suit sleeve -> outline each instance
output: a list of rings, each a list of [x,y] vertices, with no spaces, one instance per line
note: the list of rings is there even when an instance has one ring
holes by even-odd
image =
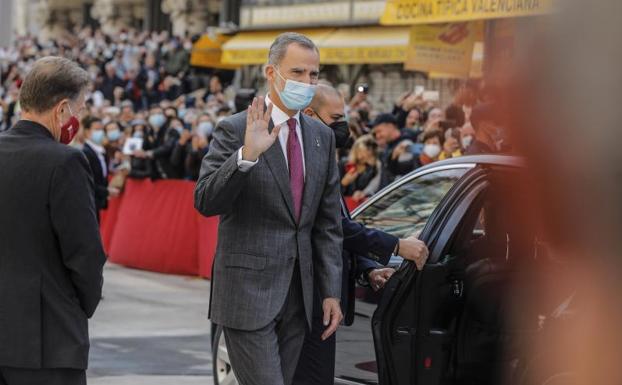
[[[237,160],[238,151],[242,146],[242,141],[236,133],[232,124],[223,119],[217,126],[213,134],[213,138],[208,152],[203,159],[199,177],[195,188],[194,197],[195,208],[205,216],[212,216],[226,214],[231,210],[240,193],[245,186],[248,179],[249,172],[243,172],[238,169]]]
[[[170,158],[171,155],[178,142],[179,136],[176,132],[169,128],[170,131],[167,133],[167,137],[162,145],[152,150],[153,157],[154,159],[163,158]]]
[[[329,161],[326,180],[312,232],[314,254],[314,267],[318,275],[316,281],[319,286],[320,293],[323,299],[330,298],[341,298],[343,261],[342,254],[342,247],[343,233],[341,219],[339,172],[335,161]],[[331,131],[330,140],[330,152],[329,159],[335,159],[335,138]]]
[[[93,314],[100,300],[103,282],[102,270],[106,259],[101,241],[94,200],[93,181],[86,158],[81,152],[72,152],[63,163],[56,167],[52,176],[50,192],[50,215],[53,228],[59,244],[64,265],[68,270],[82,308],[89,319]]]
[[[371,229],[346,217],[342,217],[343,237],[344,235],[343,248],[351,253],[377,262],[383,265],[388,264],[391,256],[399,240],[397,237],[376,229]]]
[[[355,277],[358,277],[362,275],[367,271],[371,269],[376,269],[382,267],[376,262],[375,262],[368,258],[360,256],[356,256],[356,266]],[[367,281],[367,277],[363,277],[366,279]]]

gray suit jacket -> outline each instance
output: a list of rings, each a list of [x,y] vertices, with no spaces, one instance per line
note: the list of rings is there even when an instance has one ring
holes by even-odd
[[[289,173],[279,140],[259,158],[259,162],[248,172],[239,172],[237,164],[238,151],[243,145],[246,126],[246,111],[223,120],[216,128],[208,153],[204,158],[195,191],[195,208],[205,216],[220,215],[219,237],[214,263],[210,312],[212,321],[226,327],[244,330],[258,330],[274,320],[284,304],[288,293],[296,258],[299,258],[305,313],[310,326],[312,313],[314,274],[322,297],[340,298],[342,266],[342,231],[340,213],[340,190],[335,154],[334,134],[330,128],[301,114],[300,119],[304,150],[306,173],[301,218],[298,225],[294,218],[293,202],[289,181]]]

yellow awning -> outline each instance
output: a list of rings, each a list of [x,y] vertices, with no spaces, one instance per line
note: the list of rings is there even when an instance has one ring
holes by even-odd
[[[267,63],[269,50],[270,46],[278,35],[284,32],[282,29],[277,31],[266,31],[242,32],[236,35],[223,45],[223,51],[222,62],[227,64],[246,65],[262,64]],[[313,40],[316,45],[320,46],[320,42],[324,40],[335,29],[331,28],[325,29],[304,29],[295,31],[303,34]]]
[[[318,44],[320,51],[320,59],[322,64],[376,64],[403,63],[406,59],[406,51],[408,46],[410,29],[406,27],[387,27],[374,26],[366,27],[340,28]]]
[[[214,35],[206,34],[199,38],[199,40],[194,43],[191,53],[190,60],[190,65],[195,66],[224,69],[235,69],[239,67],[235,65],[222,64],[222,45],[230,39],[230,37],[218,34]]]
[[[436,0],[387,0],[384,13],[380,20],[382,25],[406,25],[432,23],[439,23],[513,17],[537,15],[549,13],[553,10],[553,0],[446,0],[442,1]]]

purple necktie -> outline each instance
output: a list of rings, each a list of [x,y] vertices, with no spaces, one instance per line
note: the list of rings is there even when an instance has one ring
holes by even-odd
[[[304,170],[302,152],[296,129],[297,122],[295,118],[290,118],[287,122],[289,129],[289,134],[287,144],[287,154],[289,167],[290,185],[293,200],[295,216],[297,223],[300,219],[304,186]]]

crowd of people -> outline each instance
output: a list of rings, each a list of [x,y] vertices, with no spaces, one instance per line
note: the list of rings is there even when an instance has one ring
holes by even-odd
[[[7,129],[21,117],[18,99],[20,84],[33,62],[40,57],[54,55],[69,57],[88,71],[93,81],[86,99],[87,111],[82,114],[81,130],[71,145],[83,148],[94,164],[101,166],[102,182],[98,188],[98,206],[103,209],[108,198],[119,193],[126,178],[179,179],[197,180],[202,158],[208,151],[212,132],[221,119],[246,108],[256,91],[241,93],[216,74],[196,76],[189,63],[192,41],[191,37],[174,37],[165,32],[140,32],[132,29],[112,37],[89,27],[72,34],[50,42],[42,42],[33,36],[24,36],[17,39],[11,47],[0,49],[0,131]],[[368,96],[368,87],[359,87],[351,97],[348,85],[337,85],[346,102],[345,115],[350,127],[351,139],[347,149],[339,152],[342,192],[356,201],[364,200],[399,177],[435,161],[470,154],[497,152],[501,149],[504,138],[494,113],[495,108],[478,83],[466,83],[458,89],[451,104],[443,110],[436,102],[426,100],[420,90],[406,93],[397,100],[392,111],[379,111]],[[324,79],[320,83],[331,84]]]
[[[392,112],[375,111],[365,92],[358,92],[348,104],[350,128],[353,141],[349,154],[341,154],[340,164],[342,192],[358,201],[370,196],[396,179],[418,168],[437,161],[466,155],[487,154],[510,151],[509,144],[494,100],[480,82],[467,82],[456,91],[452,103],[444,109],[440,108],[436,102],[425,99],[422,92],[408,92],[401,95],[395,103]]]

